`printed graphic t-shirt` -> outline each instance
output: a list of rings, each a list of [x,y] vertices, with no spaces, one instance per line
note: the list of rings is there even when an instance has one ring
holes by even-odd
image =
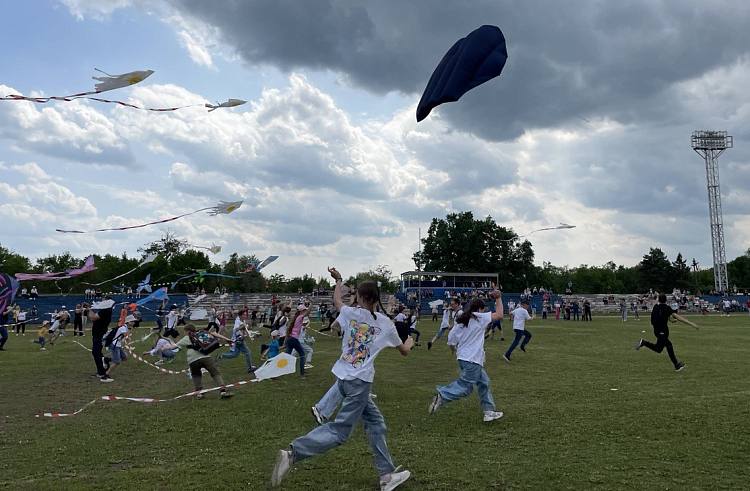
[[[342,328],[343,340],[342,355],[332,368],[332,372],[341,380],[350,380],[357,379],[367,382],[372,382],[375,374],[374,361],[378,353],[384,348],[398,346],[402,344],[394,324],[388,317],[380,313],[375,314],[375,319],[370,311],[357,307],[343,306],[337,319]]]

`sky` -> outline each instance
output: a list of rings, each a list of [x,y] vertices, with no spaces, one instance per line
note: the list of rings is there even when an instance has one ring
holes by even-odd
[[[204,106],[160,114],[90,101],[47,103],[0,101],[0,244],[32,258],[69,251],[80,258],[92,253],[137,255],[138,248],[161,237],[162,226],[87,235],[59,234],[54,230],[120,227],[166,218],[226,201],[245,200],[235,213],[213,217],[201,213],[170,223],[170,229],[196,246],[222,245],[212,261],[219,264],[233,253],[281,257],[264,271],[268,274],[327,276],[326,266],[336,266],[345,275],[387,264],[395,274],[415,268],[411,257],[433,218],[468,210],[481,219],[488,215],[519,234],[565,222],[577,227],[530,236],[538,264],[570,265],[635,264],[654,246],[710,268],[712,256],[704,160],[690,148],[690,135],[695,130],[727,130],[736,144],[719,158],[727,261],[750,248],[750,43],[750,3],[738,1],[524,1],[280,0],[270,1],[132,0],[33,0],[5,4],[0,27],[0,94],[60,95],[93,90],[95,67],[114,74],[149,69],[156,73],[138,85],[106,93],[106,97],[149,107],[181,106],[239,98],[249,103],[208,113]],[[509,57],[502,75],[467,93],[459,102],[439,106],[421,123],[415,121],[416,106],[433,69],[454,42],[485,23],[500,26],[506,37]]]

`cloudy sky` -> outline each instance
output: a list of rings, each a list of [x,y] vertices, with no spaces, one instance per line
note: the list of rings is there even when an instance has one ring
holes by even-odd
[[[578,228],[532,235],[537,261],[563,265],[635,264],[650,247],[661,247],[673,260],[678,251],[706,267],[712,264],[704,162],[690,147],[690,134],[698,129],[728,130],[737,146],[720,157],[720,172],[728,260],[750,247],[750,3],[739,1],[527,1],[279,0],[270,1],[134,0],[38,0],[6,4],[0,22],[0,94],[64,95],[93,89],[94,67],[113,73],[152,69],[156,73],[139,85],[107,93],[107,98],[153,107],[196,104],[238,98],[250,101],[244,106],[212,112],[196,107],[170,113],[153,113],[88,101],[50,103],[0,102],[0,243],[32,258],[67,251],[82,257],[89,253],[135,253],[138,247],[161,236],[158,227],[80,236],[57,234],[55,228],[85,229],[132,225],[210,206],[221,200],[246,200],[240,211],[212,218],[202,213],[173,223],[172,230],[197,245],[221,244],[223,251],[212,259],[219,263],[233,253],[281,256],[268,273],[325,275],[325,265],[337,265],[344,275],[386,263],[397,273],[413,268],[410,258],[432,218],[470,209],[477,217],[489,216],[520,233],[566,221]],[[415,108],[430,74],[448,47],[483,23],[500,26],[506,36],[509,56],[503,75],[466,94],[459,102],[441,106],[417,125]]]

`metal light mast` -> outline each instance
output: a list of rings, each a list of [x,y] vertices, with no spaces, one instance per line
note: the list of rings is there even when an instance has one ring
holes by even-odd
[[[728,136],[726,131],[694,131],[691,138],[691,145],[694,151],[704,158],[706,167],[708,198],[713,255],[713,262],[715,285],[715,290],[721,292],[729,292],[729,285],[726,260],[721,199],[719,180],[718,157],[723,153],[725,149],[733,147],[733,136]]]

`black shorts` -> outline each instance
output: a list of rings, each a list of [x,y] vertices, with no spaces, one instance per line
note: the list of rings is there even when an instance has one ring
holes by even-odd
[[[179,335],[178,331],[175,329],[166,329],[164,332],[163,336],[166,337],[168,337],[177,338]]]

